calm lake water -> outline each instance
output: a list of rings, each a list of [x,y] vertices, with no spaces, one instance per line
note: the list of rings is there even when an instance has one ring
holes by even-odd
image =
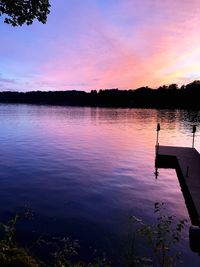
[[[39,106],[33,105],[12,105],[0,104],[0,203],[0,220],[5,221],[26,207],[33,209],[34,216],[32,220],[25,223],[20,230],[25,240],[44,233],[56,236],[69,236],[74,239],[79,239],[81,247],[106,251],[113,256],[124,247],[128,233],[129,216],[134,215],[142,218],[145,222],[150,223],[154,221],[153,211],[155,202],[165,202],[169,214],[174,214],[179,218],[189,218],[185,203],[175,171],[160,169],[158,179],[155,179],[154,171],[156,124],[161,122],[161,129],[159,141],[161,145],[191,146],[192,142],[191,128],[195,122],[198,126],[200,122],[200,112],[194,111],[134,109],[113,109]],[[188,226],[184,233],[184,239],[179,248],[183,253],[184,263],[180,266],[200,266],[200,258],[189,249],[188,236]],[[195,142],[197,150],[200,151],[200,129],[198,129]]]

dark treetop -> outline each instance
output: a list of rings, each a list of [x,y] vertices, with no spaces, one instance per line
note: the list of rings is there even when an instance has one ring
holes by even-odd
[[[60,105],[81,106],[104,107],[127,107],[150,108],[177,108],[196,109],[200,109],[200,81],[195,81],[180,88],[175,84],[160,87],[156,89],[152,89],[147,87],[142,87],[135,90],[130,89],[126,90],[110,89],[97,91],[93,89],[91,92],[77,91],[54,91],[44,92],[40,91],[24,92],[0,92],[0,103],[22,103],[41,104]]]
[[[13,26],[20,26],[24,24],[28,25],[32,24],[34,19],[37,19],[39,22],[46,23],[47,19],[47,16],[50,12],[50,7],[49,0],[0,0],[0,17],[3,16],[4,22]]]

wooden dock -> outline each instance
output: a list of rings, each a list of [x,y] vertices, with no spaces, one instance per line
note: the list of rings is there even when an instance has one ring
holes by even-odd
[[[181,187],[185,200],[190,217],[193,225],[200,226],[200,155],[195,148],[182,147],[160,146],[156,146],[156,157],[155,164],[156,168],[172,168],[176,169],[176,171]]]

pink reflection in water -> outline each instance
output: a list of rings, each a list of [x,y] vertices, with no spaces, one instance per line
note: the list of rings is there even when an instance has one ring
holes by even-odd
[[[31,207],[48,218],[55,217],[60,223],[60,227],[65,233],[66,227],[82,235],[86,226],[93,226],[95,230],[91,232],[90,239],[99,232],[98,238],[103,238],[102,232],[115,235],[123,235],[126,229],[127,218],[133,214],[149,222],[153,221],[153,206],[156,201],[165,202],[170,213],[182,218],[188,218],[186,206],[176,174],[174,170],[159,170],[159,177],[155,179],[155,168],[154,163],[155,157],[156,125],[159,121],[161,128],[159,140],[161,145],[172,145],[189,146],[192,141],[191,127],[194,123],[199,125],[200,119],[200,113],[196,112],[141,109],[113,109],[60,107],[4,105],[0,106],[1,112],[0,118],[2,129],[0,134],[1,148],[0,169],[2,177],[8,177],[1,181],[0,192],[2,203],[9,203],[6,208],[12,210],[26,202],[30,203]],[[186,255],[192,257],[185,243],[183,250]],[[200,138],[197,131],[196,144],[199,148]],[[75,227],[75,221],[80,222],[81,227]],[[9,170],[6,164],[5,159],[9,159]],[[50,220],[49,227],[53,227],[54,222]],[[15,192],[16,199],[12,201],[13,192]],[[102,233],[94,227],[101,227]],[[186,230],[185,235],[186,239],[188,234]]]

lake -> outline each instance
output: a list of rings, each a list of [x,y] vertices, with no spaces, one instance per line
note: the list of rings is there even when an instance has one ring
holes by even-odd
[[[31,209],[34,215],[32,220],[23,223],[23,227],[19,228],[20,234],[28,242],[37,235],[44,234],[50,234],[54,236],[68,236],[74,239],[78,239],[81,247],[91,250],[105,251],[110,256],[116,257],[117,253],[124,247],[128,233],[129,216],[134,215],[151,224],[155,217],[153,213],[155,201],[165,202],[168,212],[180,218],[189,218],[185,203],[175,171],[168,169],[159,169],[159,175],[156,180],[154,163],[155,158],[156,125],[159,121],[161,125],[159,140],[160,145],[191,146],[192,142],[192,135],[191,131],[193,124],[200,125],[200,111],[175,110],[90,108],[0,104],[0,201],[0,220],[5,222],[17,212],[22,211],[27,207]],[[189,221],[179,248],[182,252],[184,263],[180,266],[187,266],[193,262],[194,266],[199,266],[200,258],[189,249],[188,234]],[[197,127],[195,146],[200,152],[200,132]]]

